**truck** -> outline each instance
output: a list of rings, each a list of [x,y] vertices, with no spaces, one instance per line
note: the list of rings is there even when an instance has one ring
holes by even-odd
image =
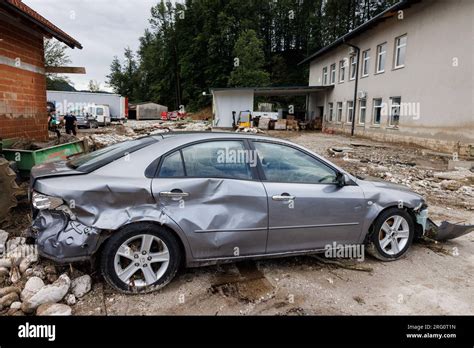
[[[100,93],[83,91],[79,92],[59,91],[47,90],[47,100],[55,105],[57,115],[64,116],[67,112],[78,113],[79,109],[82,112],[97,116],[99,124],[106,124],[108,120],[101,120],[110,116],[110,121],[119,122],[125,122],[128,117],[128,98],[117,94],[102,92]],[[107,108],[109,114],[107,116]]]

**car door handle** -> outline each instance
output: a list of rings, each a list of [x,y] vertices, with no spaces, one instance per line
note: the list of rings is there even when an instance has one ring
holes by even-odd
[[[276,195],[272,196],[272,199],[276,201],[284,201],[293,200],[297,197],[286,194],[287,195],[284,194],[280,195]]]
[[[163,191],[159,193],[159,196],[162,197],[169,197],[173,198],[184,197],[188,197],[189,195],[189,193],[175,190],[171,191]]]

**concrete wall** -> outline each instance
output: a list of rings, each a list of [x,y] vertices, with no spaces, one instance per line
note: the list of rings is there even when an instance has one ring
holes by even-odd
[[[474,59],[473,30],[474,1],[464,0],[441,1],[431,0],[415,4],[410,8],[403,10],[403,18],[392,17],[350,41],[361,48],[361,52],[370,48],[369,76],[360,78],[358,90],[367,92],[366,124],[358,123],[359,107],[356,111],[356,134],[384,140],[409,142],[447,151],[467,151],[467,145],[474,142],[474,110],[473,67]],[[336,86],[322,98],[314,97],[311,102],[324,107],[327,121],[328,103],[343,102],[343,122],[325,122],[325,128],[345,132],[350,131],[350,126],[347,122],[347,101],[353,101],[354,81],[348,81],[349,68],[346,68],[345,82],[339,83],[339,61],[349,57],[349,46],[341,46],[311,62],[309,85],[322,85],[322,68],[328,66],[328,74],[332,63],[336,63]],[[380,125],[373,124],[373,98],[381,98],[388,107],[391,97],[401,97],[402,106],[409,112],[401,115],[398,128],[389,126],[389,111],[383,113]],[[394,54],[395,38],[407,33],[407,43],[404,68],[394,69]],[[377,74],[375,70],[377,45],[387,42],[385,72]],[[361,53],[360,66],[363,62]]]
[[[45,140],[48,136],[47,125],[46,96],[46,84],[44,68],[43,36],[27,27],[23,26],[0,9],[0,58],[0,138],[25,137],[41,140]]]

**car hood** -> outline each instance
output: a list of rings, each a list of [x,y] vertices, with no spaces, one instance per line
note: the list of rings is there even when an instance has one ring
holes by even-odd
[[[362,182],[371,184],[372,185],[376,187],[404,191],[413,192],[409,187],[401,184],[392,183],[376,177],[371,177],[369,176],[362,179],[359,178]]]

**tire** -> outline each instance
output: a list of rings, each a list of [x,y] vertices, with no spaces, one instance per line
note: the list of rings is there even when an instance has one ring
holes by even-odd
[[[126,293],[148,293],[159,289],[165,286],[174,278],[180,265],[181,255],[179,244],[175,236],[163,227],[150,223],[135,223],[124,227],[116,232],[107,240],[101,255],[100,265],[102,274],[107,283],[117,290]],[[149,249],[144,245],[144,241],[151,242]],[[151,254],[157,261],[151,261]]]
[[[412,244],[415,233],[415,228],[413,220],[410,214],[405,210],[397,208],[389,208],[378,216],[373,225],[373,230],[370,236],[367,251],[376,258],[383,261],[392,261],[400,259],[407,251]],[[399,223],[398,229],[392,225]]]

